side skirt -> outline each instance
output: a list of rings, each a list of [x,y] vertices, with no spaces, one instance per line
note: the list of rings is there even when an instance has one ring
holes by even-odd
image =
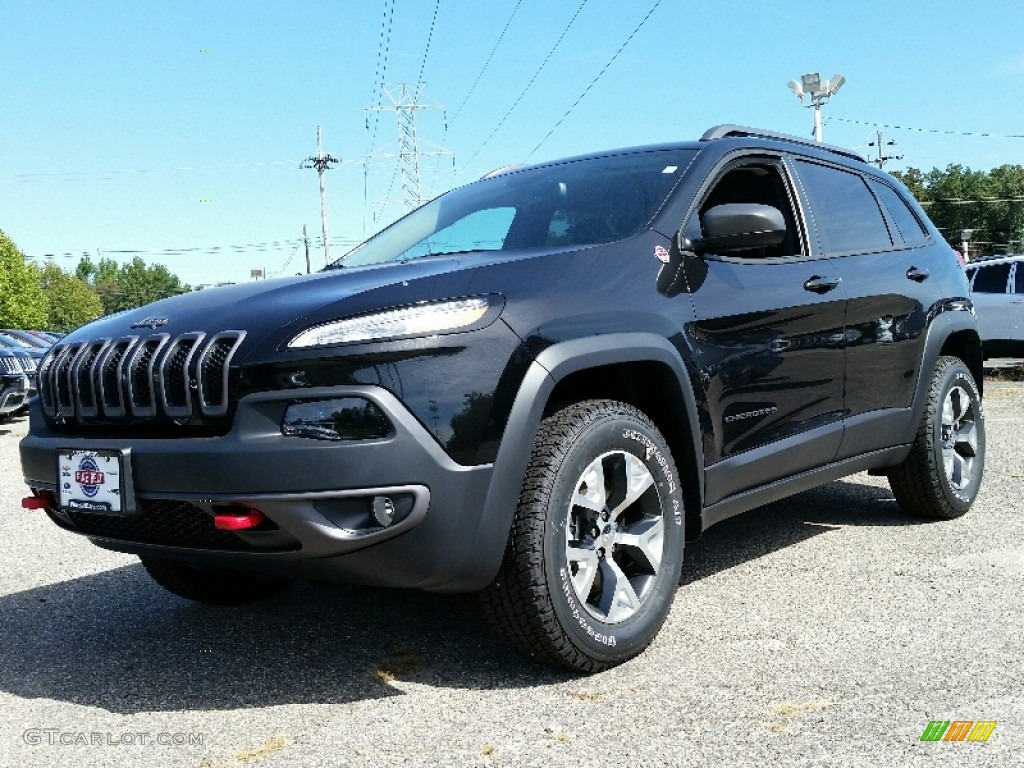
[[[899,463],[909,450],[909,445],[901,445],[864,454],[839,461],[757,488],[731,496],[704,509],[701,514],[702,531],[723,520],[749,510],[855,473],[892,465]]]

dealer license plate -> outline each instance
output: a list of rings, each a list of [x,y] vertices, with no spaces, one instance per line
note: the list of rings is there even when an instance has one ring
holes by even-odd
[[[126,461],[128,457],[120,450],[85,450],[63,449],[57,452],[59,504],[61,508],[107,514],[124,514],[134,511],[134,500],[131,495],[130,468],[126,473]]]

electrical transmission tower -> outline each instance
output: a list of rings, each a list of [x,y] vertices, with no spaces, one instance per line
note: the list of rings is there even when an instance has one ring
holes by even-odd
[[[414,84],[400,83],[394,86],[382,85],[384,92],[391,101],[392,105],[370,106],[367,111],[392,111],[396,113],[398,133],[398,171],[401,175],[402,201],[406,213],[413,210],[433,198],[424,194],[420,175],[421,169],[421,157],[454,155],[450,150],[418,137],[416,123],[416,111],[432,109],[443,109],[443,105],[424,102],[425,83]],[[421,142],[429,146],[425,152],[421,147]],[[394,157],[394,154],[376,155]]]
[[[318,171],[320,191],[323,243],[325,263],[329,263],[329,249],[326,195],[324,172],[341,161],[341,160],[323,152],[321,127],[317,125],[317,155],[309,157],[300,164],[300,168],[306,169],[314,168]]]

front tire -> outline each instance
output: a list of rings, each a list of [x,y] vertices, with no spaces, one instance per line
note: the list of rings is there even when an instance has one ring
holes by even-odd
[[[245,573],[219,568],[200,568],[176,561],[145,557],[140,557],[142,564],[151,577],[163,588],[181,597],[203,603],[217,605],[239,605],[268,598],[277,594],[289,585],[288,581],[262,575]]]
[[[937,362],[919,428],[909,457],[889,474],[890,485],[900,506],[911,514],[929,519],[950,520],[964,515],[971,507],[979,490],[984,468],[985,448],[985,426],[980,392],[968,368],[958,357],[941,357]]]
[[[665,440],[646,416],[628,404],[601,400],[572,404],[545,419],[538,430],[501,570],[483,596],[484,607],[497,630],[522,652],[544,662],[582,672],[599,672],[637,655],[652,642],[669,612],[681,571],[683,552],[683,504],[678,474]]]

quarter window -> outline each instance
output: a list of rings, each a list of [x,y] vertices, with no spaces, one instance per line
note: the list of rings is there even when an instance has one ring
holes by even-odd
[[[797,164],[808,198],[810,208],[821,246],[826,255],[875,252],[891,249],[893,244],[877,201],[859,175],[835,168],[799,160]]]
[[[977,293],[1006,293],[1010,267],[1010,263],[1004,263],[979,268],[974,282],[973,291]]]
[[[884,207],[887,211],[896,231],[892,232],[893,240],[909,246],[923,245],[927,240],[927,234],[917,217],[899,194],[891,186],[870,179],[869,184]]]

